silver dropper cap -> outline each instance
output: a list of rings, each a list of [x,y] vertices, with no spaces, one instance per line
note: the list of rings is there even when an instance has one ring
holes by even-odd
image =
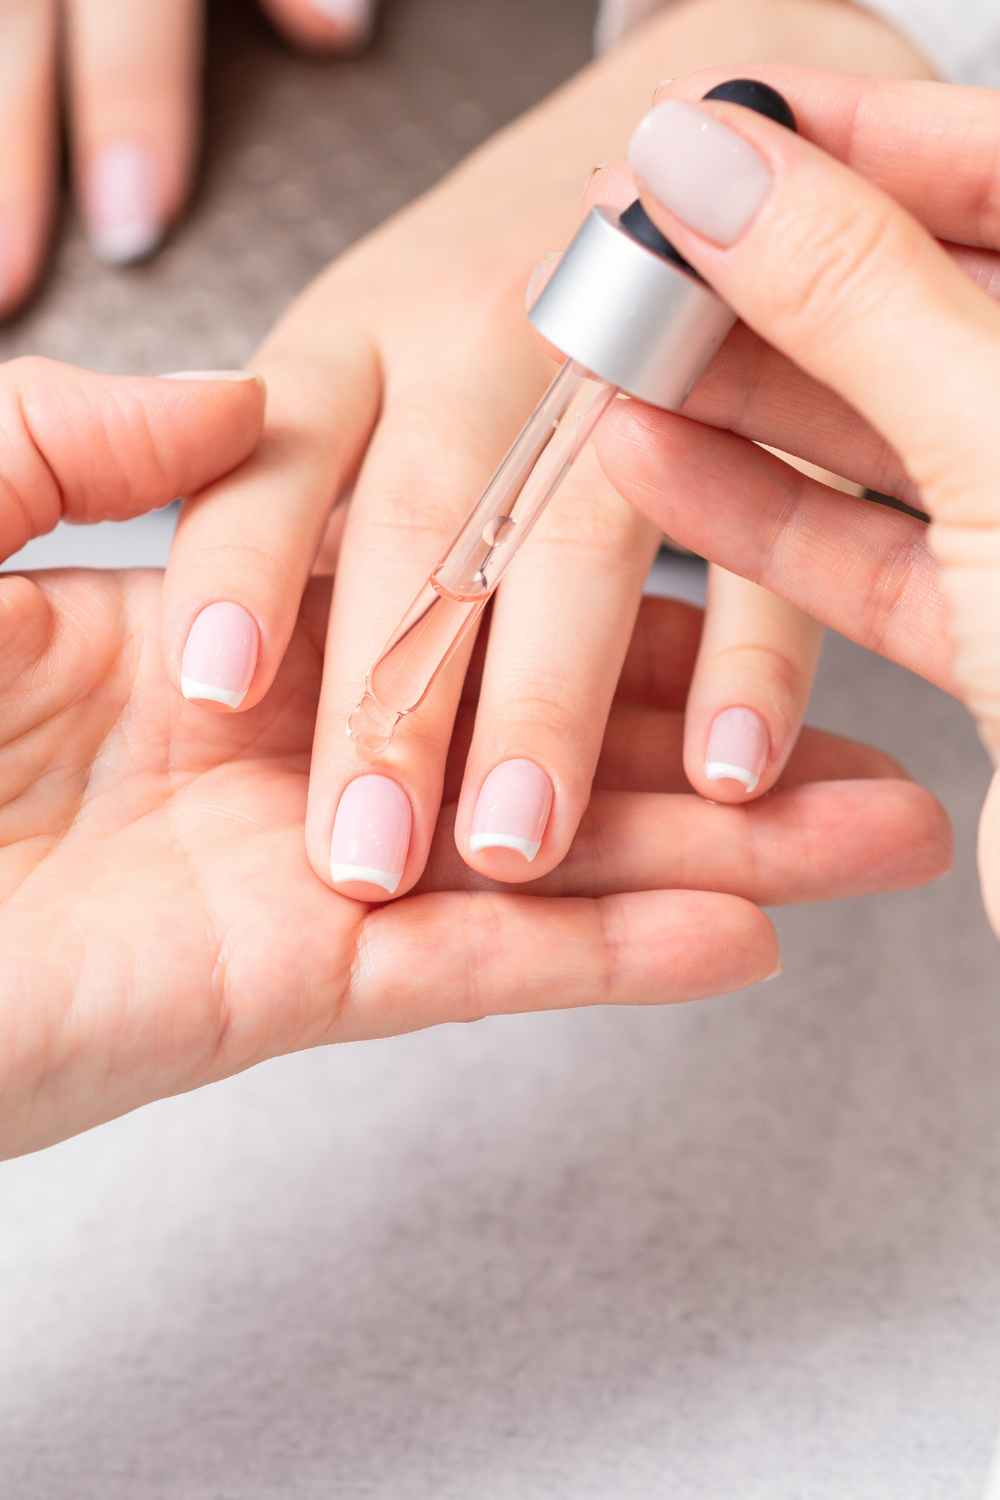
[[[563,353],[621,390],[660,408],[678,410],[737,319],[731,309],[701,280],[639,242],[606,210],[598,206],[589,213],[530,312],[530,320],[537,331]]]

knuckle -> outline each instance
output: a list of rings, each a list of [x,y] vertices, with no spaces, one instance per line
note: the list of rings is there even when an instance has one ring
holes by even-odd
[[[793,339],[807,332],[811,340],[834,341],[845,324],[851,326],[884,301],[889,272],[895,283],[902,260],[910,258],[898,213],[891,205],[865,196],[861,202],[845,203],[834,222],[816,215],[788,224],[780,276],[774,278],[773,314],[779,326]]]
[[[747,641],[726,647],[724,654],[725,676],[734,675],[742,682],[763,691],[770,703],[775,700],[782,705],[796,704],[809,693],[812,679],[811,660],[809,666],[791,647]],[[724,663],[717,658],[713,664],[716,672]]]

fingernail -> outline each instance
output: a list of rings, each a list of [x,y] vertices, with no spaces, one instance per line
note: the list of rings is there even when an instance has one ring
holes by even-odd
[[[634,173],[651,195],[692,229],[725,247],[736,242],[749,224],[772,186],[772,173],[761,155],[745,138],[700,107],[669,99],[656,106],[641,122],[631,140],[627,159]]]
[[[705,773],[708,780],[734,779],[743,783],[749,793],[755,790],[766,765],[770,746],[770,737],[766,724],[754,710],[736,706],[718,713],[711,727],[706,754]]]
[[[313,8],[325,19],[333,22],[351,34],[368,29],[371,24],[373,7],[369,0],[311,0]]]
[[[530,863],[538,853],[552,806],[553,788],[548,776],[534,762],[524,759],[514,759],[499,764],[487,777],[480,792],[473,819],[470,846],[472,852],[499,847],[518,850]]]
[[[666,88],[674,82],[674,78],[661,78],[654,86],[651,105],[655,107],[660,92]]]
[[[768,975],[765,978],[762,982],[767,982],[775,979],[779,977],[783,974],[783,965],[780,959],[774,970]]]
[[[530,312],[537,295],[536,290],[543,277],[547,277],[562,257],[562,252],[552,252],[539,261],[532,272],[527,285],[525,297],[525,309]]]
[[[159,378],[177,381],[206,382],[241,382],[254,381],[265,391],[266,387],[263,377],[254,372],[245,370],[193,370],[189,371],[172,372],[162,375]]]
[[[126,139],[111,142],[96,153],[90,164],[85,183],[85,206],[92,249],[100,259],[115,264],[126,264],[141,259],[155,249],[164,234],[157,203],[156,166],[153,154],[144,144]]]
[[[185,699],[218,702],[236,709],[243,702],[252,679],[257,659],[259,635],[256,623],[246,610],[233,602],[219,601],[203,609],[192,624],[183,653],[181,673],[182,692]]]
[[[394,894],[401,880],[409,845],[412,817],[410,803],[402,789],[394,780],[380,775],[363,775],[350,782],[341,795],[334,823],[331,842],[331,873],[334,884],[360,883],[381,887],[390,895]]]

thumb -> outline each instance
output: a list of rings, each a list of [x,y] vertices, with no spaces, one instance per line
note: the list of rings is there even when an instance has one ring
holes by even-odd
[[[108,377],[38,358],[23,358],[0,366],[0,555],[7,558],[33,537],[51,530],[61,518],[80,523],[125,519],[166,505],[179,496],[196,492],[232,469],[252,452],[262,429],[265,400],[264,382],[249,372],[191,372],[174,378]]]

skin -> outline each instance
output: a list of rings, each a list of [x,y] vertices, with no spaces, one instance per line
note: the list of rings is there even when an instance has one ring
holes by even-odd
[[[763,69],[760,75],[786,93],[803,122],[806,139],[796,139],[729,107],[704,106],[758,149],[772,176],[770,189],[736,244],[722,247],[694,232],[644,192],[647,209],[683,252],[739,311],[748,328],[740,348],[692,416],[718,424],[717,430],[638,408],[617,414],[600,437],[600,458],[622,492],[691,545],[805,604],[820,618],[956,693],[969,705],[994,764],[1000,761],[1000,531],[995,416],[1000,388],[1000,311],[995,300],[1000,226],[994,190],[1000,116],[994,93],[818,74],[807,70]],[[745,434],[773,440],[776,428],[789,449],[825,463],[835,454],[852,477],[900,495],[931,515],[931,525],[834,494],[747,445]],[[1000,781],[994,778],[981,818],[979,857],[985,904],[995,930],[1000,931]],[[711,481],[691,507],[692,440]],[[711,73],[677,85],[677,97],[696,100],[710,84]]]
[[[523,316],[524,288],[541,249],[567,243],[579,219],[579,190],[593,162],[619,151],[658,78],[711,59],[744,69],[757,57],[776,56],[840,61],[890,72],[927,72],[919,56],[880,22],[836,0],[699,0],[673,8],[478,152],[444,182],[346,255],[304,293],[253,358],[270,391],[263,444],[243,468],[184,507],[168,571],[164,601],[164,650],[169,678],[179,689],[184,642],[199,611],[218,599],[238,603],[257,625],[260,643],[255,674],[240,712],[254,711],[271,688],[295,623],[297,608],[338,497],[353,489],[351,505],[333,516],[341,559],[329,627],[306,824],[307,850],[317,876],[330,884],[330,838],[337,806],[346,784],[367,769],[395,778],[410,801],[414,822],[400,896],[420,881],[438,821],[448,744],[472,642],[468,643],[376,761],[363,759],[343,733],[370,667],[554,372]],[[608,712],[660,531],[619,500],[586,454],[520,554],[497,598],[477,720],[454,828],[459,855],[477,873],[509,883],[527,883],[563,861],[587,806]],[[771,753],[761,792],[773,786],[791,750],[805,707],[820,639],[815,622],[737,582],[720,579],[712,597],[720,628],[699,674],[688,764],[694,783],[718,800],[747,800],[737,783],[707,783],[700,769],[709,723],[726,699],[769,706]],[[555,792],[540,851],[531,864],[511,849],[470,850],[472,811],[489,770],[510,758],[529,758],[544,769]]]
[[[420,893],[381,907],[347,899],[317,880],[301,836],[330,587],[328,578],[310,584],[273,692],[251,714],[207,716],[174,693],[159,655],[163,574],[72,571],[0,576],[0,1147],[5,1156],[36,1149],[161,1096],[197,1087],[282,1052],[510,1011],[599,1003],[670,1003],[749,985],[777,971],[777,937],[757,904],[900,888],[934,878],[950,865],[951,833],[942,807],[879,751],[813,731],[802,737],[779,792],[750,808],[713,807],[686,790],[680,754],[682,707],[699,641],[700,613],[678,603],[648,601],[626,654],[591,805],[567,861],[526,893],[509,894],[457,861],[451,829],[454,801],[444,807]],[[62,514],[73,521],[120,518],[216,478],[254,446],[263,412],[256,383],[108,379],[28,359],[1,370],[0,543],[7,554]],[[453,799],[472,726],[483,647],[466,684],[445,795]]]

